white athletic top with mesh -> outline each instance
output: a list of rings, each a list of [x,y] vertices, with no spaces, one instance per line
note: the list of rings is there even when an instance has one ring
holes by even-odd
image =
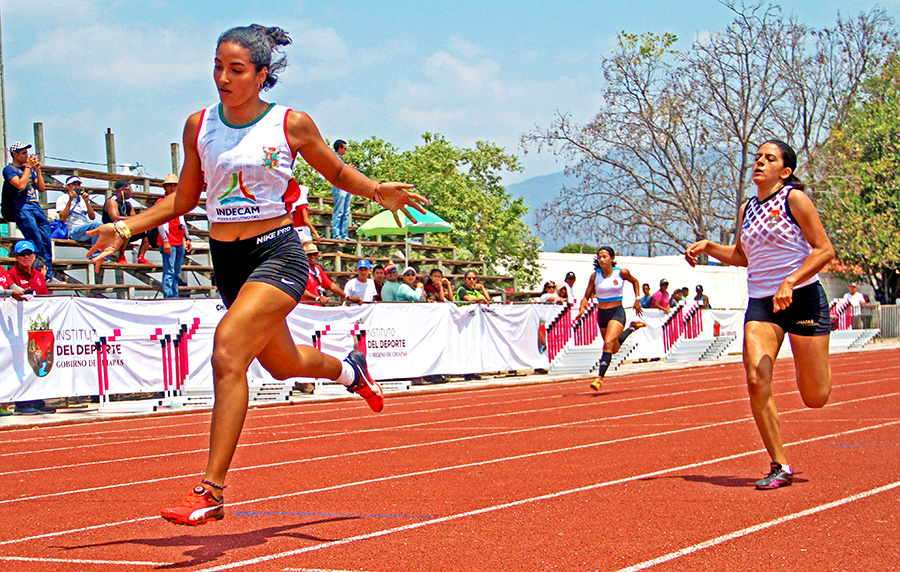
[[[762,298],[774,295],[785,278],[801,266],[812,250],[802,231],[790,212],[788,197],[793,187],[785,186],[761,202],[755,196],[749,199],[745,210],[741,231],[741,244],[748,261],[748,289],[750,298]],[[819,281],[817,275],[794,287],[799,288]]]
[[[223,117],[220,103],[203,110],[197,136],[197,146],[206,185],[206,209],[209,222],[239,222],[269,219],[284,215],[287,211],[284,200],[285,191],[292,176],[293,156],[287,139],[286,118],[290,108],[274,104],[261,116],[250,124],[238,126],[229,124]]]
[[[614,267],[611,273],[608,277],[604,277],[601,269],[597,269],[594,276],[595,288],[595,295],[598,302],[613,302],[623,300],[624,281],[619,268]]]

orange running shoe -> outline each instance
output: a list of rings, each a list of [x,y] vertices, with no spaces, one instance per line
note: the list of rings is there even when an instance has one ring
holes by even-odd
[[[591,383],[590,387],[595,391],[599,391],[601,388],[603,384],[603,378],[601,377],[597,377],[594,382]]]
[[[220,520],[224,518],[224,499],[218,500],[213,496],[211,492],[199,484],[192,491],[189,495],[184,498],[180,504],[174,507],[163,509],[161,513],[162,518],[173,523],[178,524],[195,526],[204,524],[212,520]]]
[[[364,354],[358,350],[353,350],[344,360],[353,367],[355,374],[355,378],[353,383],[346,388],[349,392],[356,393],[363,397],[374,412],[378,412],[382,411],[384,403],[383,398],[383,392],[381,388],[368,372],[366,359]]]

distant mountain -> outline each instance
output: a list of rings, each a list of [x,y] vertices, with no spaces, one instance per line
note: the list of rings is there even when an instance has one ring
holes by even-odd
[[[573,177],[567,177],[563,171],[530,178],[518,183],[506,186],[506,190],[515,198],[522,198],[525,205],[529,207],[529,212],[526,218],[526,222],[536,236],[544,241],[544,251],[555,252],[573,241],[562,239],[555,239],[541,235],[537,230],[535,212],[537,208],[542,206],[556,195],[567,185],[571,187],[577,184],[577,179]]]

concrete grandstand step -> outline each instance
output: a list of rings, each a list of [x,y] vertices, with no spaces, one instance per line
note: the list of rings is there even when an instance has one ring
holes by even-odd
[[[713,338],[697,338],[693,339],[680,339],[676,341],[667,353],[666,360],[671,362],[678,361],[699,361],[706,352],[708,351],[715,341]]]

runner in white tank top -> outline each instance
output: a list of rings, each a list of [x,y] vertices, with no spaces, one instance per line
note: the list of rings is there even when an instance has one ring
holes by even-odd
[[[795,152],[785,142],[770,140],[759,147],[754,165],[753,178],[758,193],[742,207],[739,219],[741,230],[734,245],[727,246],[704,240],[692,244],[686,251],[686,259],[693,266],[701,254],[705,253],[733,266],[747,266],[750,297],[745,318],[743,355],[752,411],[758,429],[772,461],[768,476],[755,484],[757,489],[766,490],[791,485],[793,472],[787,461],[780,433],[780,426],[772,390],[773,366],[786,333],[790,335],[798,387],[805,405],[816,408],[826,405],[831,389],[831,373],[828,358],[829,331],[828,304],[816,274],[835,256],[833,248],[811,200],[802,192],[803,186],[794,174],[797,162]]]
[[[336,380],[366,399],[372,409],[379,412],[384,403],[381,389],[369,375],[363,354],[354,350],[343,362],[308,346],[295,345],[286,321],[305,285],[307,262],[283,201],[292,162],[297,153],[332,184],[394,211],[399,226],[398,209],[410,217],[408,206],[424,212],[422,196],[408,192],[412,185],[394,182],[378,183],[342,163],[327,145],[310,116],[264,102],[259,95],[277,82],[276,73],[285,67],[284,59],[272,57],[291,40],[282,29],[254,25],[226,31],[218,40],[214,63],[214,76],[221,104],[191,115],[186,124],[183,139],[185,158],[177,190],[149,209],[125,221],[104,225],[92,232],[100,237],[89,253],[98,264],[134,233],[141,232],[191,211],[198,203],[205,185],[209,185],[210,243],[218,286],[228,309],[217,327],[212,359],[215,394],[208,461],[202,482],[178,505],[162,510],[162,518],[180,524],[198,525],[225,517],[222,490],[248,407],[246,370],[255,358],[276,378],[318,377]]]
[[[591,299],[596,296],[598,311],[598,325],[605,345],[598,366],[598,375],[591,385],[592,390],[599,391],[612,358],[626,338],[637,329],[644,326],[643,322],[635,321],[625,328],[626,315],[622,302],[625,283],[630,282],[633,286],[635,295],[634,308],[637,315],[643,315],[643,310],[640,304],[640,284],[627,269],[620,269],[615,266],[615,253],[612,247],[602,246],[598,250],[595,262],[595,272],[587,287],[580,306],[579,318],[584,314]]]

